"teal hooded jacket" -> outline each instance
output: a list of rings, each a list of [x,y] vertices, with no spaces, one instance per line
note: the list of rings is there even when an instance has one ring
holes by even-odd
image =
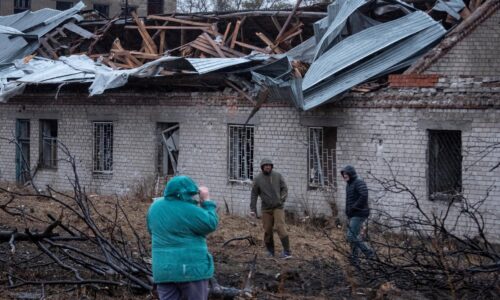
[[[190,177],[184,176],[176,176],[169,181],[164,191],[164,196],[155,200],[149,209],[147,217],[147,226],[152,238],[152,256],[153,278],[155,283],[174,282],[185,282],[202,280],[212,278],[214,271],[213,259],[207,248],[206,236],[217,229],[218,221],[218,216],[216,212],[216,204],[212,201],[206,199],[200,207],[193,198],[198,192],[198,187]]]

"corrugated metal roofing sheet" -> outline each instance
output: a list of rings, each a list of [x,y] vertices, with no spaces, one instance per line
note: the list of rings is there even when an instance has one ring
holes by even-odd
[[[341,6],[335,18],[330,25],[328,29],[317,44],[315,55],[315,59],[322,55],[325,50],[327,49],[344,27],[347,20],[352,13],[362,6],[371,0],[350,0],[348,1],[338,1]],[[336,6],[336,3],[332,4]]]
[[[334,99],[342,93],[348,90],[352,87],[378,75],[382,74],[386,71],[406,60],[413,57],[418,53],[431,46],[445,34],[444,28],[440,24],[436,23],[430,27],[385,50],[379,54],[361,64],[356,66],[337,76],[325,78],[325,82],[308,92],[304,93],[305,102],[303,108],[304,110],[308,110]]]
[[[374,26],[362,31],[343,40],[327,51],[311,65],[304,77],[302,89],[305,91],[309,89],[319,82],[330,76],[332,76],[346,68],[395,43],[436,23],[430,16],[423,12],[418,11],[401,18]]]

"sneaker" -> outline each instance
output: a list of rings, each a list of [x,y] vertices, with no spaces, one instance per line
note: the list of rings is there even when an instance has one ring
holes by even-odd
[[[280,258],[281,259],[291,259],[292,257],[291,253],[287,252],[285,252],[285,251],[281,253]]]

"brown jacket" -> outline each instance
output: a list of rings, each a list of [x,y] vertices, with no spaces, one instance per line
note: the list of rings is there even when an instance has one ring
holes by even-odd
[[[281,174],[272,170],[271,173],[267,175],[262,172],[255,177],[253,181],[253,185],[251,193],[251,200],[250,207],[251,211],[256,212],[256,206],[258,195],[261,199],[261,205],[262,211],[267,211],[279,208],[283,208],[285,202],[287,198],[288,192],[287,186]]]

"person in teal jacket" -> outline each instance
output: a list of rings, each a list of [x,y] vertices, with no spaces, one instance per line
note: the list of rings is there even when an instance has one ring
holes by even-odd
[[[199,188],[189,176],[176,176],[169,181],[164,191],[163,197],[155,199],[148,212],[147,219],[148,230],[152,238],[152,260],[153,278],[157,288],[160,300],[171,299],[177,299],[200,300],[208,298],[208,280],[214,275],[214,264],[213,259],[207,248],[206,236],[217,229],[218,221],[218,216],[216,212],[216,204],[210,200],[208,188],[204,187]],[[199,202],[193,198],[199,194]]]

